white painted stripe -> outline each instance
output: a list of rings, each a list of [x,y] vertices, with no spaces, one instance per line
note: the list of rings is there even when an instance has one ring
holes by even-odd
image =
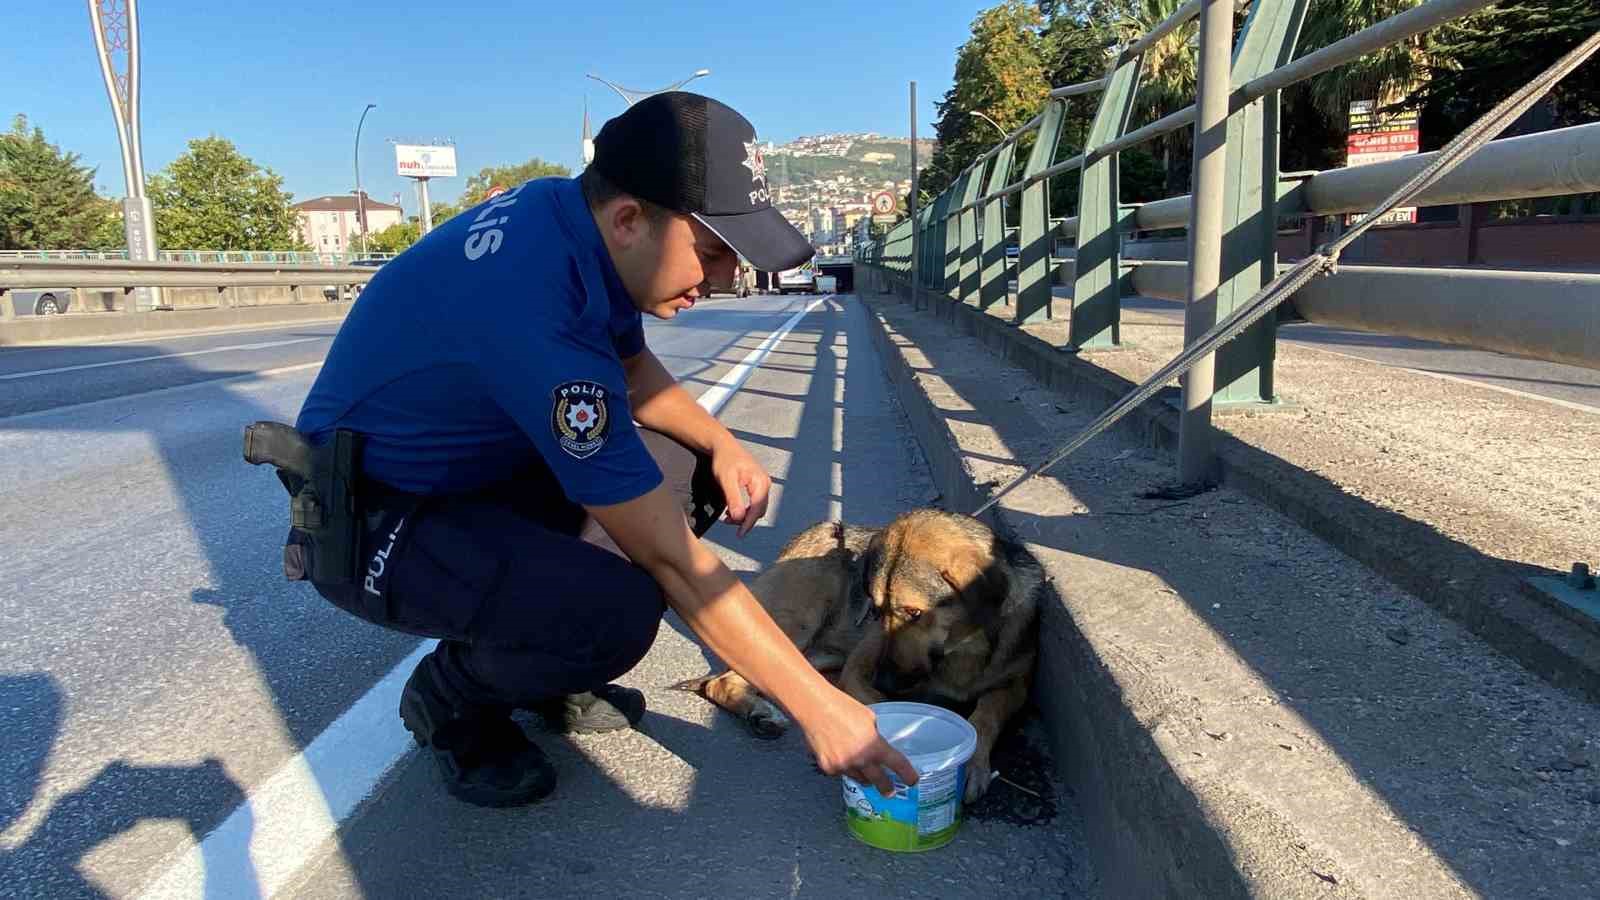
[[[715,416],[732,396],[745,382],[777,343],[781,341],[798,323],[805,316],[826,301],[827,297],[820,297],[797,312],[753,350],[742,361],[727,372],[717,383],[701,394],[697,400],[702,407]]]
[[[161,360],[196,356],[216,353],[265,349],[328,339],[324,337],[311,337],[224,346],[199,350],[118,360],[107,361],[0,375],[0,381],[20,379],[83,370]]]
[[[1485,389],[1530,400],[1551,404],[1564,408],[1591,414],[1600,414],[1600,408],[1503,386],[1478,379],[1495,377],[1487,374],[1476,377],[1464,377],[1419,369],[1310,345],[1296,341],[1302,347],[1320,352],[1397,369],[1419,375]]]
[[[405,681],[424,655],[438,643],[427,639],[414,650],[309,745],[252,792],[249,798],[198,844],[194,844],[154,883],[141,893],[141,898],[268,898],[284,886],[315,851],[375,788],[394,764],[412,747],[412,740],[396,714]]]
[[[438,643],[427,639],[413,651],[310,744],[253,791],[244,803],[198,843],[189,845],[156,881],[139,895],[146,900],[213,897],[268,898],[286,885],[301,867],[410,750],[413,742],[396,715],[404,683],[421,658]],[[715,416],[766,356],[808,313],[827,300],[824,296],[794,314],[697,401]]]

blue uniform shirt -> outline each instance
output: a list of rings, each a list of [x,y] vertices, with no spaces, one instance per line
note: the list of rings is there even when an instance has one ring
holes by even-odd
[[[296,427],[318,443],[342,426],[366,435],[363,462],[366,475],[410,493],[460,493],[500,482],[542,459],[570,501],[604,506],[637,498],[657,486],[663,478],[631,420],[622,361],[645,348],[642,320],[615,271],[576,179],[546,178],[528,182],[451,218],[376,272],[345,320],[299,414]]]

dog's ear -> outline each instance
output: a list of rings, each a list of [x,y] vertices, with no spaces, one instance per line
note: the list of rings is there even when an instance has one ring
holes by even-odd
[[[940,575],[961,598],[974,621],[983,622],[998,612],[1005,600],[1008,589],[1007,577],[999,559],[994,555],[985,553],[972,545],[964,545],[950,555],[940,567]]]

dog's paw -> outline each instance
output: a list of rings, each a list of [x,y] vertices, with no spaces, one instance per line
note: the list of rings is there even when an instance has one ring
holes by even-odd
[[[786,715],[774,704],[764,699],[759,699],[744,721],[753,735],[764,740],[771,740],[780,737],[787,729],[790,723]]]
[[[971,804],[980,799],[987,791],[990,785],[992,773],[988,759],[979,759],[975,757],[967,763],[964,803]]]

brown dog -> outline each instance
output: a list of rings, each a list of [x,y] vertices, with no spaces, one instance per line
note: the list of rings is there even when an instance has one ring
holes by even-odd
[[[1028,697],[1037,649],[1037,614],[1044,572],[1028,551],[997,538],[991,530],[972,517],[929,509],[908,512],[880,529],[825,522],[810,527],[785,545],[774,564],[756,579],[750,588],[779,626],[819,671],[840,669],[838,686],[865,705],[888,699],[933,703],[966,715],[978,733],[977,748],[969,764],[965,801],[972,802],[986,793],[990,778],[990,753],[1001,729]],[[737,673],[729,671],[680,684],[741,718],[758,737],[778,737],[788,725],[787,717]]]

